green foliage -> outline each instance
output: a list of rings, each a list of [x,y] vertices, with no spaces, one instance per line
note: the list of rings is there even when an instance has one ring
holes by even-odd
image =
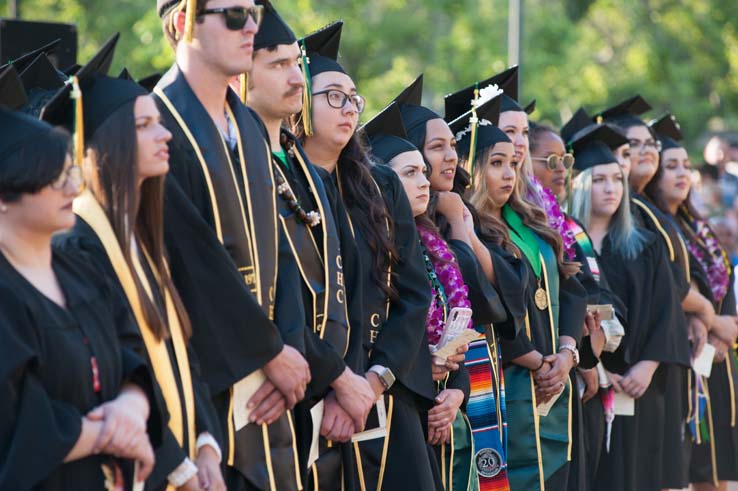
[[[521,102],[538,99],[536,118],[558,125],[582,104],[592,113],[636,92],[642,94],[658,108],[650,116],[656,117],[665,109],[677,115],[692,146],[706,130],[721,130],[738,126],[738,24],[733,0],[524,0],[524,34]],[[507,0],[378,0],[371,2],[352,0],[274,0],[277,6],[299,36],[340,18],[346,22],[341,53],[343,64],[348,68],[368,102],[367,119],[421,72],[426,76],[425,103],[442,111],[442,95],[486,77],[506,67]],[[86,59],[115,30],[123,33],[113,71],[126,66],[138,78],[167,68],[172,61],[172,52],[164,40],[152,0],[19,0],[24,18],[77,22],[80,34],[80,60]],[[0,0],[0,12],[7,11],[7,0]]]

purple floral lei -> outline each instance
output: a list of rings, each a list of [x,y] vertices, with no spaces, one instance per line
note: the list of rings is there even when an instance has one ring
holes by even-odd
[[[714,233],[705,220],[695,218],[688,214],[696,239],[690,238],[687,242],[687,247],[689,251],[696,259],[707,274],[711,290],[715,301],[718,302],[722,301],[728,291],[730,271],[729,266],[729,260],[725,251],[721,246]]]
[[[464,282],[455,257],[444,240],[440,236],[424,227],[418,226],[418,232],[421,240],[427,251],[439,281],[445,292],[448,304],[447,308],[449,312],[455,307],[470,308],[471,304],[468,298],[469,292],[468,286]],[[438,295],[434,295],[426,319],[426,327],[429,344],[436,345],[440,340],[444,330],[444,306],[438,303]],[[468,327],[472,328],[471,320]]]
[[[531,189],[528,190],[530,194],[536,193],[539,199],[534,199],[533,202],[542,202],[549,226],[557,231],[563,240],[564,248],[567,260],[572,261],[575,257],[574,245],[576,241],[574,232],[570,228],[568,223],[554,194],[548,188],[544,188],[538,179],[534,176],[530,176]]]

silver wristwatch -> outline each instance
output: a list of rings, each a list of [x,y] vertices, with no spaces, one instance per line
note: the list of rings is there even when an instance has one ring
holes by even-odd
[[[393,373],[389,368],[379,365],[373,365],[368,371],[376,374],[383,385],[386,391],[390,389],[395,382],[396,378]]]
[[[574,365],[575,367],[579,365],[580,359],[579,353],[578,350],[574,344],[562,344],[559,348],[559,353],[563,350],[567,350],[571,352],[574,361]]]

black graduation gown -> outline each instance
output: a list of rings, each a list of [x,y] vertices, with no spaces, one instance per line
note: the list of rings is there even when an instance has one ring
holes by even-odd
[[[277,262],[287,256],[277,249],[284,237],[277,224],[277,208],[268,140],[258,117],[239,101],[235,93],[227,91],[227,103],[240,132],[243,154],[229,147],[175,64],[153,91],[164,122],[174,136],[170,144],[170,175],[165,200],[165,238],[175,283],[196,327],[191,342],[201,362],[203,375],[210,388],[226,439],[222,443],[229,489],[267,489],[273,476],[279,489],[297,489],[299,478],[295,463],[295,445],[290,419],[285,415],[269,427],[272,472],[268,472],[261,429],[251,424],[234,433],[230,415],[231,386],[261,367],[279,353],[286,341],[304,353],[304,319],[293,317],[303,309],[291,309],[286,302],[295,300],[283,292],[299,290],[299,275],[293,261],[277,268]],[[275,322],[278,317],[286,320],[280,324]]]
[[[716,476],[719,481],[738,481],[738,425],[736,421],[735,411],[738,406],[738,392],[735,388],[738,383],[738,371],[735,360],[735,352],[730,349],[725,361],[713,364],[711,375],[707,383],[710,396],[716,463]],[[709,278],[699,262],[690,253],[691,277],[702,294],[712,301],[718,315],[736,316],[736,301],[733,288],[734,271],[731,272],[728,291],[721,302],[716,302],[710,286]],[[713,478],[713,465],[710,442],[704,442],[700,445],[694,444],[689,469],[690,482],[711,482]]]
[[[138,337],[137,330],[122,301],[89,264],[55,250],[53,254],[52,266],[65,297],[66,307],[62,308],[43,295],[10,265],[0,253],[0,404],[0,489],[17,491],[36,490],[51,491],[104,489],[105,477],[100,466],[113,462],[110,456],[95,455],[67,463],[61,463],[79,438],[83,416],[95,407],[116,397],[124,383],[129,381],[141,386],[149,395],[151,407],[148,429],[153,445],[159,444],[163,425],[157,407],[150,375],[143,359],[118,340]],[[91,362],[92,355],[96,359],[100,386],[95,390]],[[131,462],[119,461],[127,475],[132,467]]]
[[[94,231],[81,217],[77,217],[75,226],[69,231],[54,237],[55,247],[72,255],[76,255],[94,265],[97,272],[105,277],[121,298],[126,299],[125,294],[111,262],[101,241]],[[151,475],[147,480],[146,490],[163,490],[168,483],[168,475],[177,468],[190,453],[189,444],[188,425],[183,424],[183,445],[179,444],[169,427],[165,429],[162,445],[155,449],[156,463]],[[195,406],[195,437],[204,432],[210,433],[217,440],[222,440],[222,433],[210,397],[209,389],[201,377],[199,365],[194,351],[188,346],[187,351],[191,374]],[[184,394],[183,383],[176,359],[174,347],[171,338],[165,342],[177,386],[177,394]],[[132,349],[151,364],[150,358],[142,339],[137,337],[132,344],[129,340],[122,340]],[[166,316],[164,301],[159,290],[154,288],[153,293],[161,312]],[[146,260],[140,261],[146,271],[150,285],[155,285],[156,282]],[[180,409],[184,421],[188,421],[185,400],[180,398]],[[166,404],[159,390],[160,406],[166,409]],[[126,301],[131,317],[130,305]]]
[[[361,374],[375,364],[390,368],[397,380],[385,396],[387,411],[387,438],[359,443],[359,452],[366,489],[376,489],[380,478],[383,490],[435,489],[440,479],[427,451],[426,438],[426,426],[427,410],[432,407],[435,391],[431,375],[431,360],[425,329],[425,320],[431,297],[414,221],[409,203],[398,177],[389,167],[375,166],[370,170],[394,224],[391,232],[397,254],[393,269],[392,283],[398,294],[398,299],[390,304],[388,316],[384,311],[384,294],[371,277],[371,252],[358,227],[353,227],[363,286],[362,312],[363,342],[358,361]],[[356,210],[348,208],[348,214],[355,225],[360,216]],[[372,410],[366,428],[376,427],[376,416]],[[386,444],[386,458],[382,457]]]
[[[675,222],[644,197],[634,193],[631,201],[636,223],[657,235],[667,251],[672,272],[673,281],[671,288],[676,299],[674,318],[675,341],[679,344],[681,366],[674,364],[665,364],[658,369],[664,372],[666,392],[665,397],[665,404],[669,409],[665,416],[663,434],[664,440],[662,470],[662,488],[682,488],[688,485],[688,468],[690,443],[686,437],[685,427],[688,409],[687,396],[690,360],[690,349],[687,331],[687,321],[680,303],[688,293],[690,285],[687,279],[688,260],[685,251],[681,246],[681,241]]]
[[[663,288],[673,282],[668,258],[665,254],[665,249],[657,236],[643,229],[638,229],[646,241],[643,249],[635,259],[626,259],[613,251],[608,236],[604,240],[598,261],[613,291],[624,303],[627,309],[627,321],[624,325],[626,333],[616,353],[603,353],[601,359],[607,371],[623,374],[638,361],[649,360],[665,363],[680,364],[683,357],[678,340],[675,340],[674,317],[678,301],[670,288]],[[610,453],[603,449],[595,489],[624,491],[636,489],[645,491],[661,489],[665,381],[664,372],[657,370],[648,389],[642,397],[635,402],[635,417],[616,416],[612,428]]]

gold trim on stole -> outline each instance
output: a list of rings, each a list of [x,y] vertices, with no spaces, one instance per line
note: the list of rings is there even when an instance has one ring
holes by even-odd
[[[657,229],[664,239],[666,243],[669,253],[670,262],[675,262],[675,254],[673,245],[669,236],[653,212],[649,209],[647,205],[639,200],[640,199],[634,197],[632,200],[633,202],[647,213]]]

